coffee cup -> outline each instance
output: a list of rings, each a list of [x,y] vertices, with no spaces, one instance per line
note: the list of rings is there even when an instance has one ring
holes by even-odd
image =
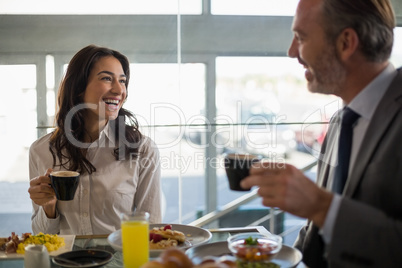
[[[256,155],[248,154],[230,153],[232,154],[226,154],[224,159],[225,163],[225,168],[229,183],[229,189],[237,191],[248,191],[251,189],[245,189],[240,186],[240,182],[246,177],[249,176],[249,171],[252,165],[257,162],[262,158]]]
[[[56,194],[57,199],[61,201],[68,201],[73,200],[79,183],[79,173],[74,171],[55,171],[51,173],[50,172],[51,185],[54,190]]]

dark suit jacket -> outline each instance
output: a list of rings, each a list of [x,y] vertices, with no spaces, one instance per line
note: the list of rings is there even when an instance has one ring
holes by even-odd
[[[295,246],[303,252],[303,260],[310,268],[319,267],[402,267],[402,108],[402,72],[400,68],[396,77],[391,84],[376,109],[363,140],[354,165],[346,184],[335,225],[331,244],[327,246],[323,244],[315,226],[310,222],[301,230]],[[317,182],[321,187],[326,187],[329,174],[334,171],[330,163],[333,158],[332,154],[334,145],[334,141],[337,137],[337,116],[335,116],[330,127],[322,148],[323,155],[318,164]]]

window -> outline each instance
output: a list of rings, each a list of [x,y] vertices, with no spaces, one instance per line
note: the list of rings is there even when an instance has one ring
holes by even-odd
[[[36,67],[32,64],[19,64],[17,65],[0,65],[0,78],[2,82],[0,89],[0,93],[3,97],[2,105],[0,105],[0,160],[2,164],[0,174],[0,224],[4,232],[0,231],[1,237],[8,237],[14,226],[18,223],[18,227],[16,231],[31,230],[30,221],[31,202],[27,193],[28,185],[27,179],[28,171],[28,152],[30,144],[37,138],[37,114],[36,73]]]
[[[205,108],[205,65],[198,63],[190,64],[131,64],[132,78],[130,82],[129,95],[125,107],[134,112],[139,120],[143,133],[152,138],[157,144],[161,154],[162,182],[165,195],[165,213],[164,222],[173,222],[179,220],[183,222],[189,222],[196,219],[194,208],[202,209],[205,198],[205,190],[203,186],[203,181],[205,177],[205,150],[198,142],[197,137],[189,136],[188,124],[196,123],[199,119],[203,120]],[[182,192],[178,191],[181,187]]]
[[[72,0],[61,3],[56,1],[48,0],[31,1],[27,0],[9,1],[11,0],[0,0],[0,13],[5,14],[88,14],[176,14],[179,12],[182,14],[201,14],[202,2],[201,0],[187,0],[183,1],[171,0],[133,0],[127,1],[121,0],[113,1],[113,4],[91,0],[82,1],[78,0]]]
[[[3,84],[0,90],[4,100],[0,106],[0,159],[3,168],[0,173],[0,181],[7,181],[14,182],[24,180],[27,178],[25,173],[28,169],[28,163],[27,152],[31,143],[37,138],[36,127],[37,123],[36,90],[36,81],[35,76],[36,70],[35,65],[0,65],[0,78]]]
[[[212,14],[219,15],[258,15],[281,16],[293,16],[298,2],[298,0],[288,0],[284,1],[270,0],[250,0],[246,1],[238,0],[212,0]]]

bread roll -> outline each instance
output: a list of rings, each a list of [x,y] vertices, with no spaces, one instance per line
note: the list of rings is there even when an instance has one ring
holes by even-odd
[[[162,262],[156,261],[151,261],[141,266],[141,268],[165,268],[164,264],[160,263]]]
[[[169,260],[176,260],[181,264],[181,268],[191,268],[194,266],[192,262],[186,254],[182,251],[176,248],[168,248],[161,253],[160,258],[162,263],[166,263]]]

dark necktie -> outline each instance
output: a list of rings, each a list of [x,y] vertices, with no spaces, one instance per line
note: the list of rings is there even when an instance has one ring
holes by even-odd
[[[340,135],[339,139],[338,156],[338,164],[335,170],[335,174],[333,184],[333,191],[337,193],[342,193],[348,176],[350,158],[353,136],[353,128],[354,124],[360,116],[348,107],[345,107],[342,112],[342,119]]]

